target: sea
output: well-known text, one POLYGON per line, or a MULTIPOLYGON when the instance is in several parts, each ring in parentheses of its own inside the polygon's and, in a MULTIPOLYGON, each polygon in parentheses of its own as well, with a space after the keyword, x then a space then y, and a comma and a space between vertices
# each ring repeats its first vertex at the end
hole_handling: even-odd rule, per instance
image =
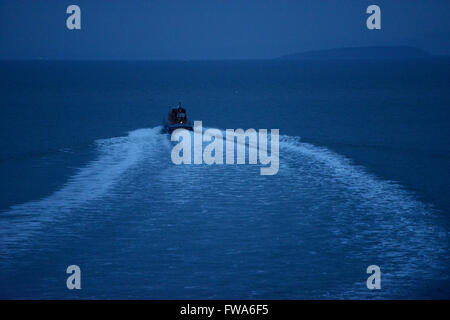
POLYGON ((414 60, 335 60, 317 61, 249 60, 221 61, 0 61, 0 299, 450 299, 450 232, 450 59, 446 57, 414 60), (190 120, 200 120, 205 128, 230 129, 279 129, 279 172, 274 175, 260 175, 260 165, 175 165, 171 160, 172 141, 160 129, 170 107, 176 106, 180 100, 190 120), (74 264, 81 269, 81 290, 67 288, 67 268, 74 264), (367 289, 368 266, 379 266, 381 289, 367 289))

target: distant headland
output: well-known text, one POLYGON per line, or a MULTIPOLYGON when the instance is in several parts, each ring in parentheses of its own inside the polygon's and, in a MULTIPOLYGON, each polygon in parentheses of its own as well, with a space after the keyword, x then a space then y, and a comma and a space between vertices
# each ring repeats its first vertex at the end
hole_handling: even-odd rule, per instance
POLYGON ((368 47, 350 47, 321 50, 309 51, 285 55, 278 58, 284 60, 311 60, 309 59, 318 60, 349 59, 409 59, 426 58, 430 57, 430 54, 423 50, 415 47, 403 46, 372 46, 368 47))

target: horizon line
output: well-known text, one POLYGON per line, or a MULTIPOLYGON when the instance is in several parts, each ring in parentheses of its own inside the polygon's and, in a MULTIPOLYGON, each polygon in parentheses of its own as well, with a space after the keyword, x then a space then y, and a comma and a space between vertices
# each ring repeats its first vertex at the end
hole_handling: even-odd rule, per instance
POLYGON ((226 61, 299 61, 314 61, 337 60, 406 60, 438 58, 443 58, 450 57, 450 54, 430 54, 429 56, 423 57, 414 57, 382 58, 384 57, 376 58, 372 57, 344 58, 339 57, 337 58, 332 57, 328 58, 317 58, 313 57, 309 58, 287 59, 283 59, 283 56, 272 58, 205 58, 183 59, 180 58, 176 59, 144 58, 127 58, 123 59, 119 58, 4 58, 0 57, 0 61, 4 62, 9 61, 40 61, 45 62, 56 61, 90 61, 94 62, 99 61, 121 61, 125 62, 127 61, 131 62, 135 61, 144 62, 203 62, 226 61))

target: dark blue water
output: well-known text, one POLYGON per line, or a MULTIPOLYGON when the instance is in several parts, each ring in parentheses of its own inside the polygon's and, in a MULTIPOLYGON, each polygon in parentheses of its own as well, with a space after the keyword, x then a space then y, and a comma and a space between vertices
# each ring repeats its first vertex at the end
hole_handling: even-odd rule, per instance
POLYGON ((272 61, 194 62, 1 62, 0 157, 0 298, 275 298, 450 298, 449 262, 450 192, 448 186, 450 167, 449 105, 450 61, 446 59, 407 61, 284 62, 272 61), (181 100, 192 118, 211 128, 280 128, 280 171, 274 176, 260 176, 258 166, 174 166, 170 159, 171 145, 167 136, 160 133, 160 126, 168 108, 181 100), (66 289, 66 267, 75 263, 82 269, 82 291, 66 289), (372 291, 366 289, 366 266, 379 264, 382 274, 382 290, 372 291))

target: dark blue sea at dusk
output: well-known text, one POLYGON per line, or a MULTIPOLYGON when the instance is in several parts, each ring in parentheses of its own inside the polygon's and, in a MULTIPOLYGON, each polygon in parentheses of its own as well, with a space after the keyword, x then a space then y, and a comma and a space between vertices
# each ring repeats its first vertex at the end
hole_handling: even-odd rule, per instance
POLYGON ((101 61, 0 61, 0 299, 284 299, 369 299, 450 298, 449 232, 450 228, 450 90, 450 59, 429 58, 420 60, 344 61, 285 61, 281 60, 144 62, 101 61), (277 175, 260 176, 260 165, 174 165, 171 160, 171 136, 161 133, 163 117, 181 100, 191 120, 201 120, 204 127, 221 129, 280 129, 280 167, 277 175), (82 277, 82 290, 66 290, 67 266, 79 265, 82 277), (378 265, 381 269, 381 290, 367 290, 367 266, 378 265))

